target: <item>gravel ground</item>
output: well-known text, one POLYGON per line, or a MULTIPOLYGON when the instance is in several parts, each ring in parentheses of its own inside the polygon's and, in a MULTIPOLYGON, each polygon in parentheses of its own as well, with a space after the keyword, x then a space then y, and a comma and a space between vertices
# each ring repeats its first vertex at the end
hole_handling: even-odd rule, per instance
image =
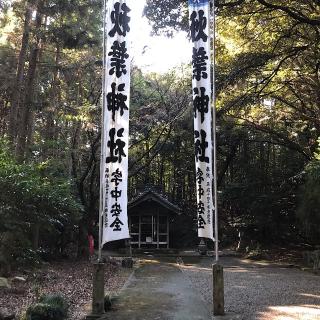
MULTIPOLYGON (((282 267, 268 263, 261 264, 246 260, 242 260, 235 258, 221 258, 221 262, 224 266, 225 294, 225 307, 226 311, 240 315, 242 320, 320 320, 320 276, 293 268, 282 267)), ((185 260, 181 268, 189 277, 195 288, 201 292, 202 296, 207 303, 212 304, 212 272, 211 270, 212 260, 205 258, 198 263, 189 263, 185 260)))

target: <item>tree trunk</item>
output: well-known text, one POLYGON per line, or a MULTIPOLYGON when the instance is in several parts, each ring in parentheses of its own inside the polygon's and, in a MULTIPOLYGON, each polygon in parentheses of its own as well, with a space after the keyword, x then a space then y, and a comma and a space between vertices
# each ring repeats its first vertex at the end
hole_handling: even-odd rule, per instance
POLYGON ((77 257, 78 259, 85 258, 89 258, 89 249, 87 237, 88 235, 88 224, 86 219, 82 219, 79 223, 78 242, 77 257))
POLYGON ((145 145, 145 149, 146 155, 145 160, 146 164, 145 171, 145 182, 144 180, 145 185, 151 184, 149 183, 151 182, 150 175, 150 153, 149 138, 150 137, 146 136, 145 145))
POLYGON ((39 242, 40 228, 40 224, 41 223, 37 222, 32 226, 32 242, 33 250, 38 250, 39 246, 39 242))
MULTIPOLYGON (((18 133, 16 147, 16 154, 17 158, 21 161, 23 160, 26 154, 26 150, 30 143, 32 139, 33 123, 34 119, 33 108, 36 74, 36 70, 38 62, 38 59, 40 52, 41 37, 38 35, 36 35, 34 43, 32 47, 29 61, 29 65, 25 91, 24 103, 20 107, 18 111, 18 124, 17 122, 18 133)), ((40 1, 38 5, 37 10, 35 28, 36 32, 41 29, 43 17, 42 11, 43 7, 43 1, 40 1)))
POLYGON ((10 115, 9 124, 9 135, 11 142, 14 142, 16 137, 17 133, 16 129, 17 123, 18 112, 21 101, 21 97, 23 89, 24 75, 24 71, 27 53, 29 42, 31 25, 32 11, 31 3, 27 2, 27 9, 26 7, 24 26, 21 47, 19 55, 17 68, 16 79, 12 94, 12 98, 10 115))
MULTIPOLYGON (((53 74, 53 79, 51 85, 50 95, 51 99, 49 108, 47 109, 45 130, 44 135, 46 141, 54 141, 57 137, 57 132, 54 120, 60 103, 61 97, 58 87, 59 83, 59 66, 61 53, 60 46, 57 42, 56 46, 55 63, 55 68, 53 74)), ((51 156, 55 156, 55 150, 49 149, 51 148, 46 148, 43 153, 44 158, 51 156)))

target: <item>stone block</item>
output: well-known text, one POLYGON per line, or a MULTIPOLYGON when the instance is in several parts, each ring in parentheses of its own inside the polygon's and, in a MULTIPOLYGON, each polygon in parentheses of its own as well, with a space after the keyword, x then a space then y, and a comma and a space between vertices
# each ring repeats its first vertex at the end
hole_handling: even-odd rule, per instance
POLYGON ((11 288, 11 286, 7 278, 0 277, 0 288, 9 288, 7 289, 11 288))

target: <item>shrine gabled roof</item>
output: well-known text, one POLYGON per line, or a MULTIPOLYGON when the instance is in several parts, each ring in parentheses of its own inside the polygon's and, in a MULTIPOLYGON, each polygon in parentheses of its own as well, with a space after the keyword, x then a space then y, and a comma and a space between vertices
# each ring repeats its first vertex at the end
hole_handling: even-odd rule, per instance
POLYGON ((145 201, 154 201, 156 202, 170 211, 171 211, 177 214, 181 214, 181 209, 176 205, 172 203, 162 195, 154 191, 149 189, 141 193, 131 200, 128 204, 128 209, 131 209, 145 201))

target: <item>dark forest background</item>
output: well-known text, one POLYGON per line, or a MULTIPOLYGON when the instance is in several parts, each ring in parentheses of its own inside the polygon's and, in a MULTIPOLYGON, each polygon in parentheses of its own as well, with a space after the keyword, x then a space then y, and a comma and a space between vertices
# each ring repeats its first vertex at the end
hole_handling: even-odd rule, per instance
MULTIPOLYGON (((87 233, 97 234, 99 183, 101 97, 102 7, 101 0, 33 0, 5 1, 0 2, 0 258, 4 270, 19 264, 37 263, 44 259, 77 253, 79 258, 87 253, 87 233)), ((320 2, 316 0, 297 1, 255 0, 221 1, 217 2, 216 70, 218 145, 218 180, 221 245, 231 245, 238 242, 241 234, 240 247, 258 247, 304 243, 314 245, 320 242, 320 37, 320 2)), ((175 246, 194 246, 199 242, 196 236, 195 183, 191 78, 191 66, 183 66, 164 74, 145 74, 133 65, 130 130, 129 191, 130 198, 147 185, 157 186, 184 210, 176 223, 175 246)), ((148 0, 145 12, 156 33, 166 33, 169 37, 177 30, 188 30, 187 0, 148 0)))

